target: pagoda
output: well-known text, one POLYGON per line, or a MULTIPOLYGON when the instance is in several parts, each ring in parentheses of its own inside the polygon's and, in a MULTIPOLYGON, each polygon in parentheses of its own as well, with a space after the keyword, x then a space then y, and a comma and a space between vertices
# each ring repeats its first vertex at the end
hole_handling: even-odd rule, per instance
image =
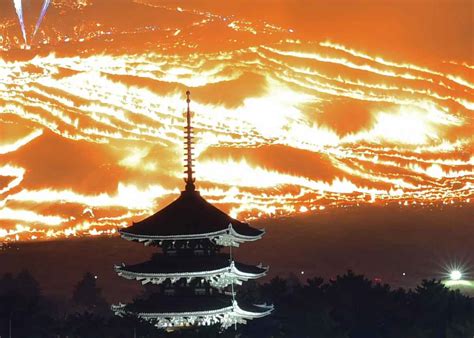
POLYGON ((161 248, 147 262, 131 265, 119 265, 114 267, 119 276, 153 286, 154 291, 146 299, 136 300, 130 304, 113 305, 112 309, 116 315, 134 315, 153 323, 156 327, 170 331, 188 327, 219 325, 224 329, 237 324, 245 324, 248 320, 269 315, 274 310, 272 305, 241 304, 237 302, 235 287, 250 279, 260 278, 267 273, 268 267, 250 265, 236 262, 232 254, 232 248, 237 247, 242 243, 255 241, 263 237, 264 230, 255 229, 248 224, 234 219, 205 200, 195 188, 193 149, 193 129, 191 125, 190 92, 186 91, 187 103, 185 137, 185 188, 177 199, 156 213, 147 218, 119 231, 123 239, 161 248))

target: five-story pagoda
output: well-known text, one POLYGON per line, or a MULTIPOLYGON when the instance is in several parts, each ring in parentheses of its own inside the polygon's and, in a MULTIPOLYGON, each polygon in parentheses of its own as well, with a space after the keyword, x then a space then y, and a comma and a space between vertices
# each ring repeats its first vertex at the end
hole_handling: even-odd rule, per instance
POLYGON ((128 305, 121 304, 111 306, 116 315, 132 314, 152 322, 159 328, 170 330, 192 326, 201 326, 219 324, 224 328, 268 315, 273 310, 273 306, 261 305, 243 305, 236 302, 234 286, 250 279, 255 279, 265 275, 268 268, 235 262, 232 255, 232 247, 237 247, 242 243, 259 240, 265 232, 232 218, 206 201, 195 188, 193 173, 193 129, 191 125, 190 92, 186 91, 187 105, 185 134, 186 166, 185 189, 176 200, 153 215, 120 231, 122 238, 161 248, 161 252, 154 254, 150 260, 140 264, 115 266, 115 271, 122 277, 156 285, 157 290, 144 300, 138 300, 128 305), (228 247, 228 253, 220 252, 224 247, 228 247))

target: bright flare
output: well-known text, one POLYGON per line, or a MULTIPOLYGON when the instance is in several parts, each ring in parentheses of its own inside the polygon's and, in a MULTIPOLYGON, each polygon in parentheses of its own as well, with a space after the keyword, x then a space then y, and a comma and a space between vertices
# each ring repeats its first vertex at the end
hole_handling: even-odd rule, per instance
POLYGON ((462 276, 462 275, 461 271, 457 270, 454 270, 450 272, 450 279, 453 281, 457 281, 461 280, 462 276))

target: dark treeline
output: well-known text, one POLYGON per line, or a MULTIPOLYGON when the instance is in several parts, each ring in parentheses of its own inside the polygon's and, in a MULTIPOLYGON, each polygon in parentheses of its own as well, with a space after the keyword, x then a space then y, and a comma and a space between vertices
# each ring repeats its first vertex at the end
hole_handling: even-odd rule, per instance
POLYGON ((122 318, 114 316, 96 284, 96 277, 88 272, 76 285, 70 299, 53 300, 43 297, 38 282, 25 270, 16 276, 6 274, 0 280, 0 338, 8 338, 11 330, 11 338, 65 338, 178 337, 243 337, 260 338, 264 337, 377 338, 472 338, 474 334, 474 299, 464 296, 458 291, 449 290, 436 280, 423 281, 415 290, 391 289, 388 285, 374 284, 363 276, 349 272, 328 282, 318 278, 309 279, 303 284, 295 277, 284 279, 277 277, 264 284, 250 282, 240 289, 239 297, 243 301, 256 299, 260 302, 271 302, 277 307, 273 315, 263 319, 259 319, 222 332, 216 327, 203 328, 169 333, 158 331, 150 324, 132 317, 122 318))

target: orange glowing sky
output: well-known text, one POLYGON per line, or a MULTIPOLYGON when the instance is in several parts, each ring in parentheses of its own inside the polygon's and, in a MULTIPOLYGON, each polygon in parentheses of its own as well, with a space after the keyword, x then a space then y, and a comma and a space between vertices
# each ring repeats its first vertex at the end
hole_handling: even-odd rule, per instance
POLYGON ((12 1, 0 0, 0 240, 27 240, 108 233, 148 215, 173 199, 182 187, 185 90, 191 89, 196 141, 198 188, 208 200, 237 217, 248 220, 371 203, 383 205, 393 203, 441 208, 443 204, 472 204, 474 188, 473 125, 474 95, 473 10, 471 1, 290 1, 183 2, 144 0, 53 0, 34 40, 32 34, 42 1, 23 1, 27 41, 25 45, 12 1))

